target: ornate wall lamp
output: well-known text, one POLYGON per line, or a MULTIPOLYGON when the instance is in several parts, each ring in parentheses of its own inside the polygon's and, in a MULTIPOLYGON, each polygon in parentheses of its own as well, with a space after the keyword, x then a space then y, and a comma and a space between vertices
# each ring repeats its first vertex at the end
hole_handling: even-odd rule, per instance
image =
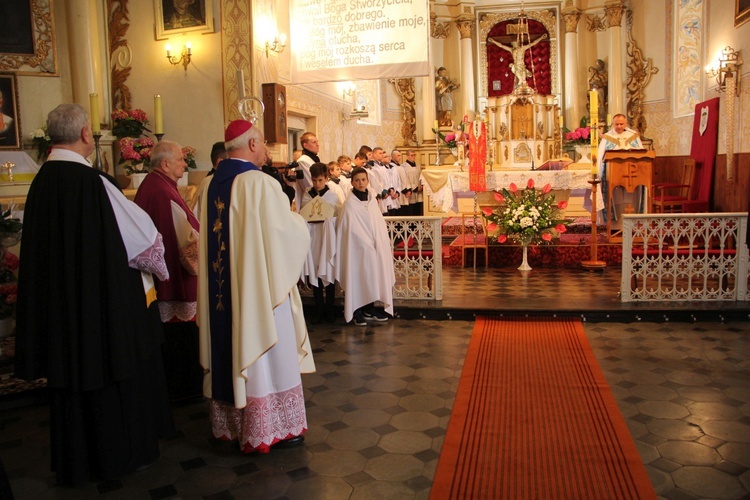
POLYGON ((711 65, 706 68, 707 75, 712 78, 716 78, 718 91, 726 91, 729 86, 729 91, 734 90, 735 94, 739 96, 740 87, 739 82, 741 74, 740 69, 743 63, 740 51, 735 51, 732 47, 728 46, 721 50, 720 56, 711 65))
POLYGON ((282 53, 286 46, 286 36, 283 34, 275 36, 272 41, 266 41, 265 46, 265 50, 266 55, 267 59, 269 55, 269 51, 274 52, 278 54, 282 53))
POLYGON ((192 51, 191 44, 187 43, 183 47, 179 58, 171 54, 171 48, 169 44, 166 45, 166 53, 168 61, 173 65, 182 64, 186 72, 188 66, 191 61, 192 51))

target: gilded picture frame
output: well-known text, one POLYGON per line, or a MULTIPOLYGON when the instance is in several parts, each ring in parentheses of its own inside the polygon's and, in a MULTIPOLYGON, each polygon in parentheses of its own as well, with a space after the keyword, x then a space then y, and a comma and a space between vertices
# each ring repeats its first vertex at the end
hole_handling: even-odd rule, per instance
POLYGON ((214 28, 213 9, 213 0, 154 0, 155 16, 155 40, 164 40, 175 34, 213 32, 214 28))
POLYGON ((20 75, 41 76, 59 76, 58 68, 57 47, 54 26, 53 0, 3 0, 0 9, 0 31, 6 35, 0 42, 0 71, 13 72, 20 75))
POLYGON ((741 25, 750 20, 750 0, 735 0, 735 17, 734 26, 737 27, 741 25))
POLYGON ((22 137, 20 113, 18 94, 18 88, 16 74, 12 73, 0 73, 0 150, 18 150, 22 149, 22 137))

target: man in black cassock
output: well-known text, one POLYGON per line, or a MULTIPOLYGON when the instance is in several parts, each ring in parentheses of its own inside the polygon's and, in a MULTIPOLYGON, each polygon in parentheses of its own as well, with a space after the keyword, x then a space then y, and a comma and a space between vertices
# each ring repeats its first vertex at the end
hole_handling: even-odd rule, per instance
POLYGON ((25 207, 23 244, 20 257, 16 343, 16 376, 28 380, 47 377, 50 399, 51 463, 59 484, 79 484, 91 479, 114 479, 153 462, 159 457, 158 438, 173 432, 160 346, 164 338, 153 287, 153 275, 167 280, 161 237, 146 213, 123 196, 112 177, 92 168, 86 159, 95 147, 86 111, 78 104, 62 104, 49 114, 46 127, 54 148, 30 186, 25 207))

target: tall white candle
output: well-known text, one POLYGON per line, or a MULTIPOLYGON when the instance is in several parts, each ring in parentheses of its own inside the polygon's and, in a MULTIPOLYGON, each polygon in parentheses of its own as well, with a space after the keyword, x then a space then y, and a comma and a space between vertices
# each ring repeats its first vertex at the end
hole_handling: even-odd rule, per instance
POLYGON ((154 134, 164 134, 163 125, 163 117, 162 100, 162 96, 158 94, 154 96, 154 134))
POLYGON ((97 134, 101 132, 100 118, 99 113, 99 108, 98 93, 91 93, 89 97, 90 97, 90 103, 91 127, 92 133, 97 134))
POLYGON ((238 69, 237 72, 238 95, 238 99, 243 99, 245 96, 245 94, 244 72, 242 69, 238 69))

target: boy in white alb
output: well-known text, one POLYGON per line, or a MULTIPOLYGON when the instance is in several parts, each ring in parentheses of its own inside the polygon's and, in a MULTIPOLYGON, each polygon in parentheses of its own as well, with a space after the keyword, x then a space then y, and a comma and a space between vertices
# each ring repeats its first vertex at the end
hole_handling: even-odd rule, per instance
POLYGON ((356 325, 363 326, 369 321, 388 321, 388 315, 374 309, 374 301, 383 302, 386 313, 393 315, 392 291, 395 281, 392 250, 385 221, 380 211, 374 192, 368 189, 368 171, 359 167, 352 170, 352 190, 345 203, 337 224, 336 276, 345 294, 344 316, 347 322, 353 319, 356 325))
POLYGON ((328 167, 320 162, 311 164, 310 171, 312 187, 305 192, 302 199, 302 209, 300 213, 306 218, 311 239, 311 244, 302 271, 302 279, 312 285, 315 301, 315 313, 313 319, 313 323, 319 323, 324 319, 331 323, 335 318, 334 309, 336 275, 334 267, 335 254, 337 249, 336 218, 341 211, 342 203, 339 195, 328 186, 328 167), (313 216, 307 217, 309 213, 305 208, 309 203, 316 203, 317 196, 333 208, 333 216, 323 219, 313 216))

